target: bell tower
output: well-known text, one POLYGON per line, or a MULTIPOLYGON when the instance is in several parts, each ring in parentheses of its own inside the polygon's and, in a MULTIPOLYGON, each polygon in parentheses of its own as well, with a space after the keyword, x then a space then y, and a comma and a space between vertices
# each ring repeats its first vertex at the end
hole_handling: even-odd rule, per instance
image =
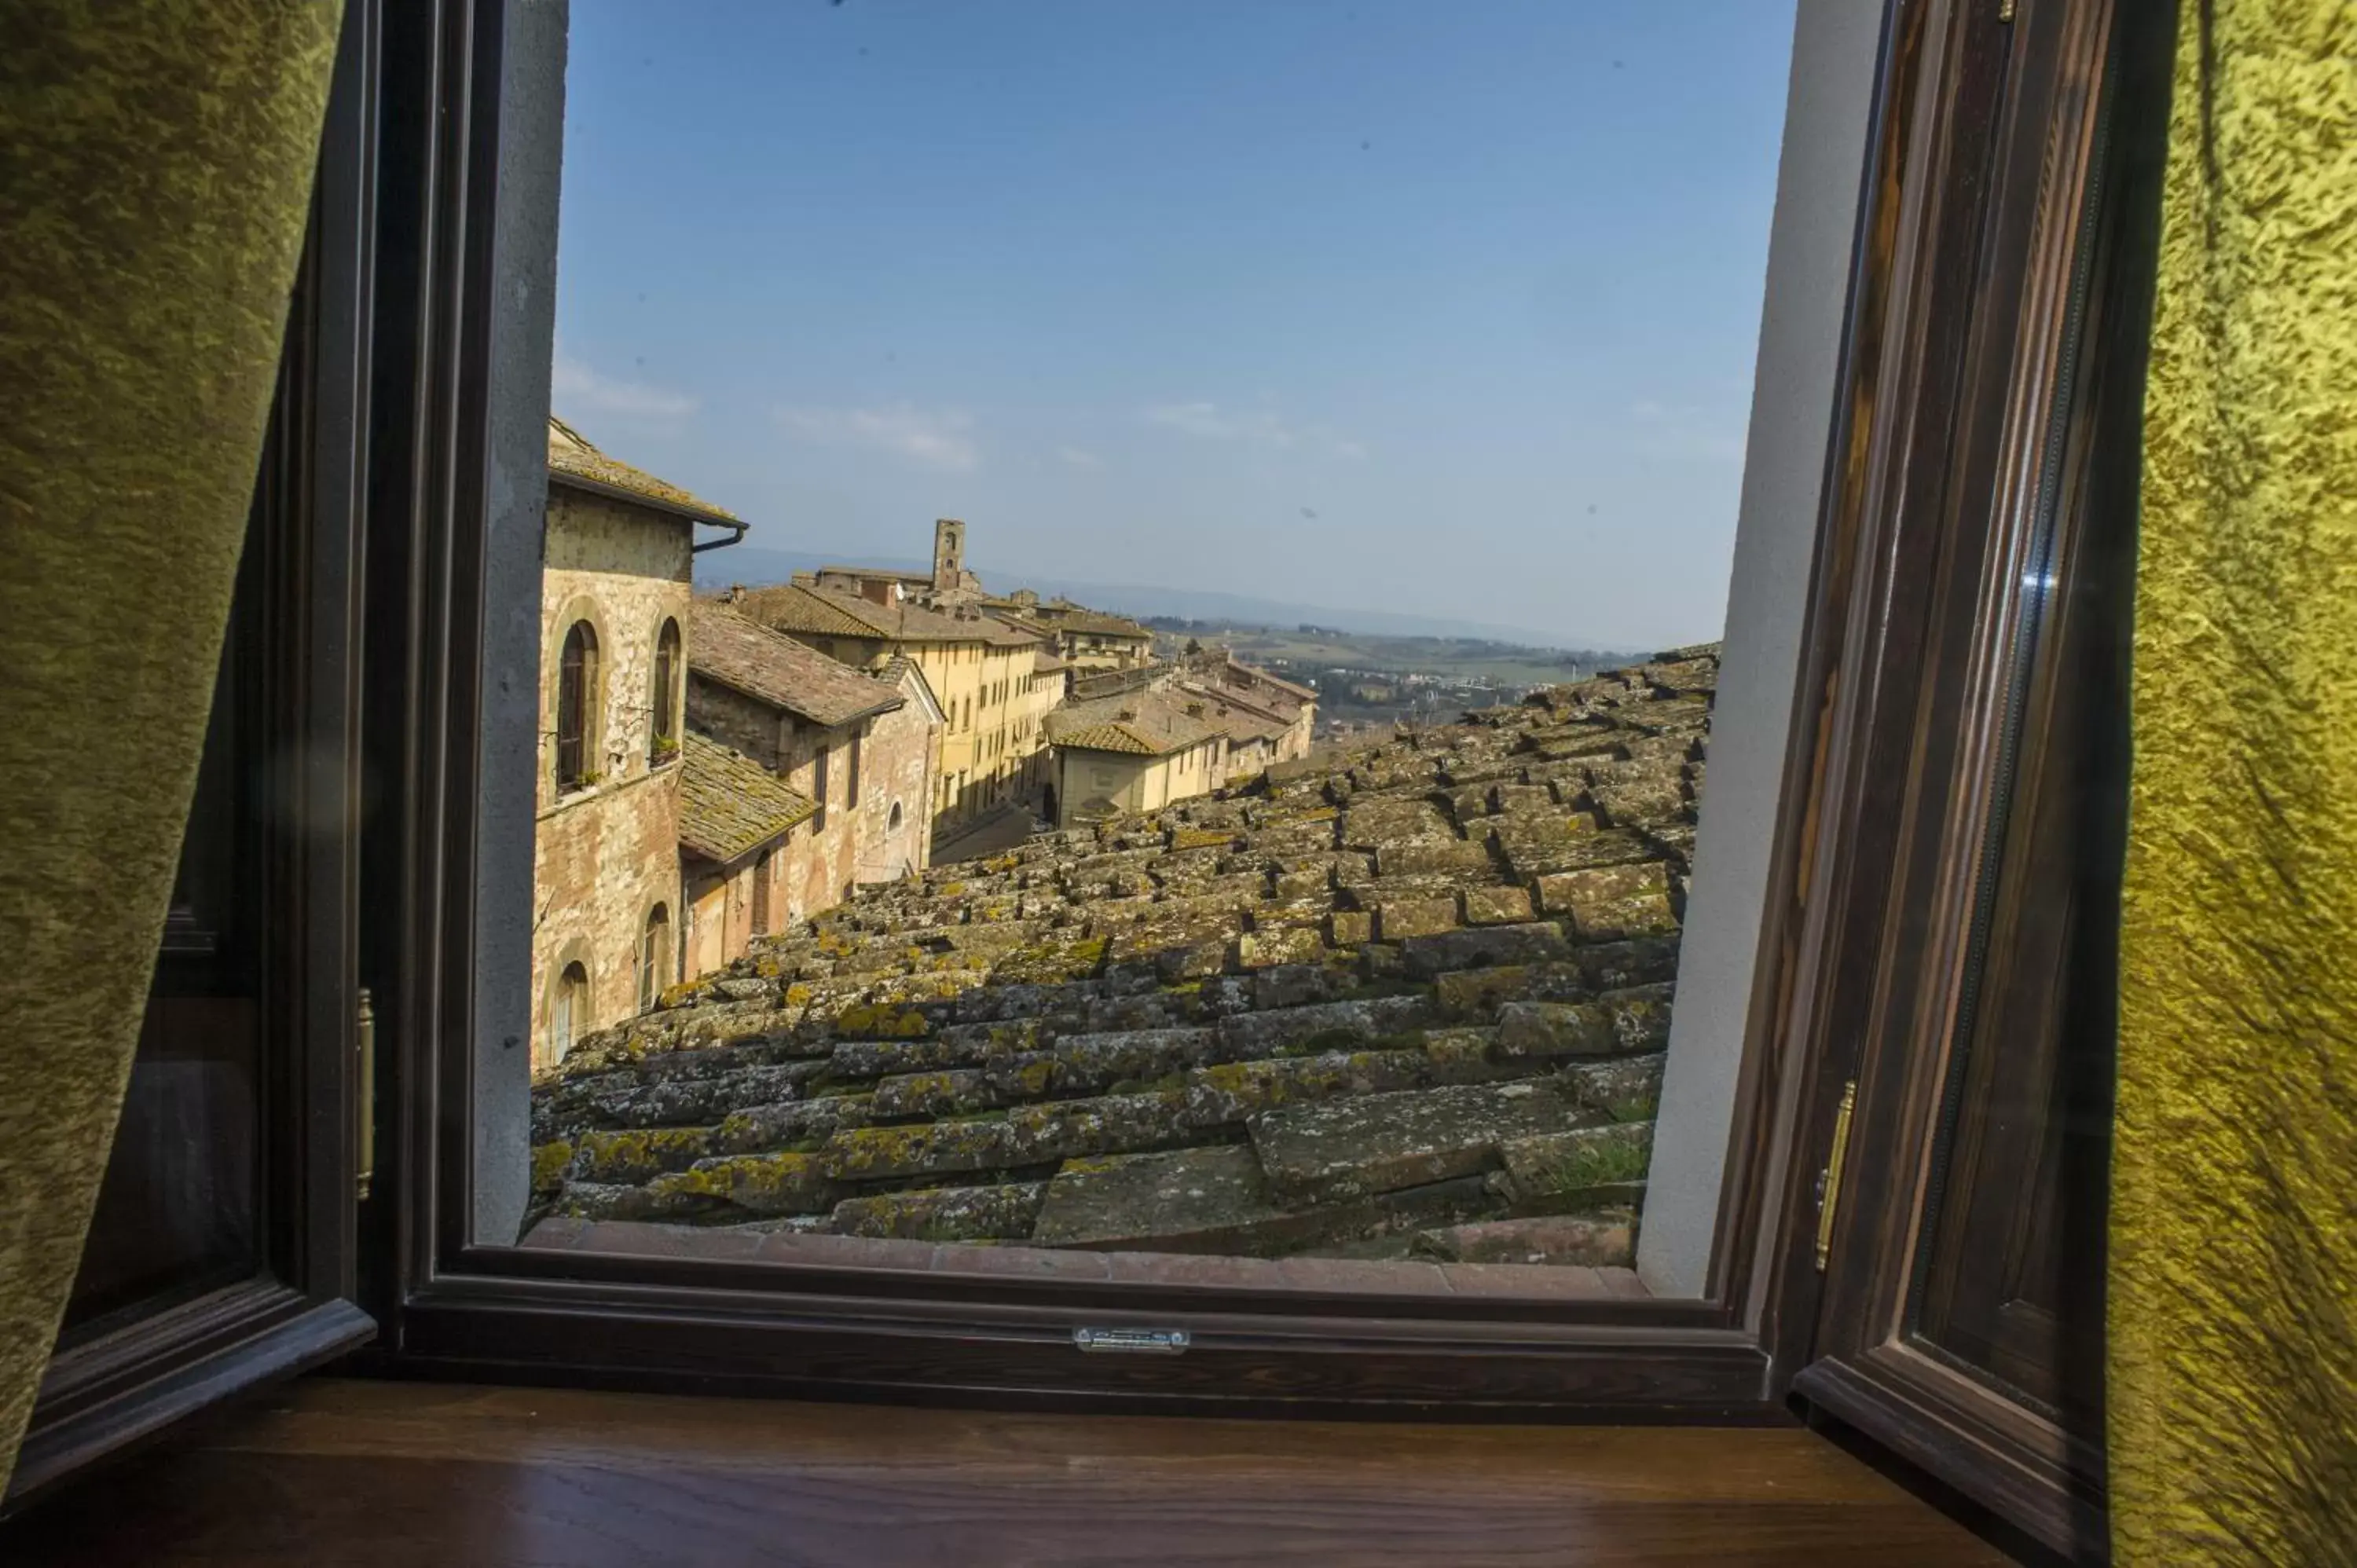
POLYGON ((965 523, 957 519, 940 519, 936 521, 933 559, 932 587, 937 594, 953 593, 963 586, 964 578, 963 553, 965 523))

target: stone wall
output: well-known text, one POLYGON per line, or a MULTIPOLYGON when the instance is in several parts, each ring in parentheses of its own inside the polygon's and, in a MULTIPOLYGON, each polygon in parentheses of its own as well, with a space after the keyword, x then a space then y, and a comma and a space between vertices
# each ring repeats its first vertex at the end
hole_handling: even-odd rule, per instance
MULTIPOLYGON (((817 756, 822 745, 828 750, 824 826, 813 820, 791 831, 777 848, 769 906, 773 929, 833 908, 853 883, 888 880, 922 870, 930 864, 931 803, 940 755, 940 732, 923 705, 912 699, 897 710, 851 725, 820 728, 714 682, 696 677, 690 683, 687 712, 690 727, 746 755, 815 801, 820 799, 817 756), (854 735, 858 740, 857 800, 851 798, 854 735), (894 805, 900 807, 899 827, 890 826, 894 805)), ((730 935, 721 961, 740 955, 750 934, 754 869, 748 864, 730 869, 730 935)), ((709 868, 700 875, 699 883, 721 875, 709 868)), ((725 949, 717 945, 699 950, 699 958, 725 949)))
MULTIPOLYGON (((653 714, 652 677, 656 639, 665 621, 676 621, 683 633, 691 599, 691 522, 613 499, 584 493, 552 480, 548 502, 545 564, 543 571, 541 711, 537 806, 544 810, 555 803, 555 708, 560 654, 566 631, 576 619, 588 618, 597 635, 601 690, 593 767, 609 780, 632 778, 647 770, 653 714)), ((684 667, 674 675, 684 694, 684 667)))
POLYGON ((781 848, 773 844, 720 867, 696 857, 689 859, 683 873, 689 916, 683 944, 687 957, 686 976, 691 979, 724 967, 747 954, 754 939, 778 929, 786 920, 786 908, 780 875, 787 859, 781 848), (765 924, 755 918, 763 911, 769 916, 765 924), (766 902, 761 886, 768 883, 766 902))
POLYGON ((926 868, 931 863, 930 805, 939 768, 940 732, 920 702, 909 700, 901 708, 868 720, 863 740, 859 798, 850 818, 854 843, 852 877, 861 883, 889 881, 926 868))
POLYGON ((582 961, 590 981, 589 1028, 608 1025, 639 1011, 638 967, 649 915, 661 906, 675 935, 681 927, 676 764, 578 793, 542 814, 535 822, 533 963, 533 1060, 539 1066, 554 1058, 550 1010, 554 980, 571 961, 582 961))
MULTIPOLYGON (((666 621, 684 627, 690 602, 691 524, 684 520, 553 482, 550 486, 542 599, 532 982, 533 1060, 539 1066, 554 1055, 550 1010, 555 979, 568 963, 580 961, 590 977, 590 1027, 629 1016, 638 1010, 638 969, 649 915, 660 905, 676 934, 681 925, 676 757, 651 758, 654 650, 666 621), (559 799, 555 776, 556 703, 563 642, 574 622, 587 619, 597 637, 598 679, 593 699, 591 766, 599 776, 597 783, 559 799)), ((675 678, 684 686, 683 660, 675 678)))
POLYGON ((781 733, 786 726, 782 714, 770 705, 699 675, 690 676, 686 710, 688 725, 694 732, 714 738, 774 772, 780 766, 781 733))
MULTIPOLYGON (((783 843, 779 875, 784 899, 780 924, 802 920, 841 903, 854 884, 858 836, 855 820, 857 814, 847 800, 849 748, 857 724, 825 727, 789 719, 780 746, 779 773, 789 786, 822 805, 821 813, 791 830, 783 843), (827 756, 823 789, 819 775, 818 756, 823 746, 827 756)), ((865 745, 861 770, 866 771, 865 745)))

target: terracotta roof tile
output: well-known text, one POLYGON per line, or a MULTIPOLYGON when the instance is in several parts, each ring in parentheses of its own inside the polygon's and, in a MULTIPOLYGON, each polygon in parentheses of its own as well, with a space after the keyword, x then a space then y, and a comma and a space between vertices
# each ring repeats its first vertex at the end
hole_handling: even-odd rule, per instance
POLYGON ((816 805, 750 758, 716 741, 691 732, 683 738, 679 836, 682 846, 708 860, 726 865, 782 835, 816 812, 816 805))
POLYGON ((867 676, 737 612, 724 602, 699 600, 692 606, 688 650, 691 671, 818 725, 831 726, 900 707, 906 700, 889 683, 867 676))
POLYGON ((1046 735, 1053 745, 1073 748, 1157 756, 1176 752, 1223 733, 1224 725, 1216 719, 1188 714, 1186 703, 1162 692, 1135 692, 1066 705, 1049 712, 1046 719, 1046 735))
POLYGON ((583 481, 596 487, 624 491, 679 510, 694 513, 715 521, 741 526, 741 519, 685 489, 608 456, 572 427, 553 415, 549 418, 547 462, 553 478, 583 481))
POLYGON ((744 613, 778 630, 828 636, 869 638, 893 641, 978 642, 1007 648, 1036 646, 1039 639, 985 614, 967 618, 909 602, 888 607, 844 591, 801 585, 788 585, 747 590, 736 605, 744 613))

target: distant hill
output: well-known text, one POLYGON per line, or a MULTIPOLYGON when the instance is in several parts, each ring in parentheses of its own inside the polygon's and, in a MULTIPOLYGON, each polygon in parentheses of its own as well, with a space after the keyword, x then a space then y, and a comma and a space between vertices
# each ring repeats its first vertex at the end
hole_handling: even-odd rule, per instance
MULTIPOLYGON (((1107 585, 993 569, 977 564, 973 567, 994 592, 1027 586, 1051 596, 1059 594, 1097 608, 1140 618, 1156 617, 1284 628, 1309 625, 1369 635, 1478 639, 1538 648, 1578 649, 1592 641, 1568 629, 1548 630, 1396 612, 1310 605, 1229 592, 1135 585, 1107 585)), ((700 554, 695 558, 695 586, 709 591, 737 584, 748 586, 789 581, 793 573, 847 562, 900 571, 929 571, 930 559, 884 556, 869 558, 854 550, 829 555, 771 547, 738 546, 700 554)))

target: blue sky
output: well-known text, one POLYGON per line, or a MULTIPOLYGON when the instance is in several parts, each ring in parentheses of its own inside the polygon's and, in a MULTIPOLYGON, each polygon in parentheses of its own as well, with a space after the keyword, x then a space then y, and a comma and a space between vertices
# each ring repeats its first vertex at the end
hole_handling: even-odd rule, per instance
POLYGON ((1792 27, 1792 0, 1691 0, 1670 7, 1548 0, 573 0, 554 403, 599 445, 745 515, 761 543, 845 557, 923 555, 936 515, 968 519, 971 558, 999 585, 1017 575, 1222 588, 1341 607, 1407 609, 1548 631, 1567 645, 1646 646, 1716 637, 1723 618, 1792 27))

